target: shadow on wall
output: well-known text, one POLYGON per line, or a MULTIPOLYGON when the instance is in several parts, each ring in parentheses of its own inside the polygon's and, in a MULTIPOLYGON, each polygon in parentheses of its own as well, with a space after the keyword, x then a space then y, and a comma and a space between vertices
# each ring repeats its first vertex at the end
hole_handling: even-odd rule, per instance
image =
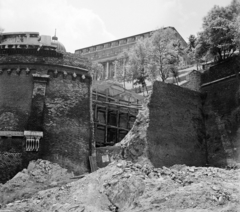
POLYGON ((219 166, 223 166, 231 164, 239 161, 240 132, 240 115, 239 98, 240 94, 239 85, 239 80, 235 77, 231 77, 218 82, 215 82, 201 88, 201 92, 208 94, 204 105, 204 113, 206 118, 205 122, 208 147, 208 158, 211 165, 219 166))

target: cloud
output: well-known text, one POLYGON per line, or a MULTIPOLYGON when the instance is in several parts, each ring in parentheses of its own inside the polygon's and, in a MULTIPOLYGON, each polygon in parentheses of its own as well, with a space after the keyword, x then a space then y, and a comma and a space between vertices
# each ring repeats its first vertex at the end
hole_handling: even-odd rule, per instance
POLYGON ((197 10, 194 6, 193 8, 194 2, 191 0, 162 0, 161 3, 161 9, 159 12, 160 14, 158 18, 160 20, 160 24, 163 24, 156 26, 159 28, 165 26, 172 26, 176 28, 176 29, 185 40, 189 37, 190 34, 195 34, 192 32, 196 32, 199 30, 199 26, 201 23, 201 18, 199 18, 199 16, 196 11, 197 10), (198 21, 200 23, 195 23, 198 21), (197 20, 199 19, 200 21, 197 20))
POLYGON ((92 11, 84 8, 77 8, 73 6, 66 0, 20 0, 22 1, 14 0, 0 0, 0 27, 4 28, 5 32, 30 31, 38 32, 42 35, 53 35, 56 27, 57 31, 57 36, 61 42, 65 45, 67 51, 74 52, 76 49, 95 44, 115 39, 113 35, 107 31, 104 23, 100 17, 92 11))
POLYGON ((179 0, 163 0, 161 3, 160 17, 161 16, 163 22, 170 24, 171 26, 178 25, 182 25, 192 18, 192 17, 197 15, 195 12, 187 10, 185 5, 183 5, 183 1, 179 0))

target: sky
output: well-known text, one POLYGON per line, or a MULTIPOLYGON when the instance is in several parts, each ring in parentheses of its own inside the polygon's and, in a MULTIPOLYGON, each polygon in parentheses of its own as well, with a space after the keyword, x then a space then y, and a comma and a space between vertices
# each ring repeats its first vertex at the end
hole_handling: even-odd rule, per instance
POLYGON ((68 52, 73 52, 78 49, 142 33, 149 31, 155 30, 161 27, 173 26, 178 31, 185 40, 192 34, 196 35, 201 29, 203 17, 209 12, 214 5, 225 6, 230 4, 231 0, 0 0, 0 28, 4 28, 4 32, 38 32, 42 35, 49 35, 53 36, 56 28, 57 36, 60 42, 64 44, 68 52))

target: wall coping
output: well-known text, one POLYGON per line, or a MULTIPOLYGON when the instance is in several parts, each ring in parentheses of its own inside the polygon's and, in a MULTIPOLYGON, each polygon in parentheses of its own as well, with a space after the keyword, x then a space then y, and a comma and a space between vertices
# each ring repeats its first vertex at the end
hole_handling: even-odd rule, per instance
POLYGON ((0 138, 1 136, 4 137, 23 137, 24 136, 24 132, 20 131, 0 131, 0 138))
POLYGON ((43 137, 43 132, 41 131, 0 131, 0 138, 1 136, 6 137, 17 137, 32 136, 43 137))
POLYGON ((226 80, 232 78, 236 76, 236 74, 235 74, 222 78, 206 83, 202 84, 201 87, 203 87, 213 84, 226 80))
POLYGON ((43 137, 43 132, 41 131, 24 131, 24 136, 32 136, 43 137))

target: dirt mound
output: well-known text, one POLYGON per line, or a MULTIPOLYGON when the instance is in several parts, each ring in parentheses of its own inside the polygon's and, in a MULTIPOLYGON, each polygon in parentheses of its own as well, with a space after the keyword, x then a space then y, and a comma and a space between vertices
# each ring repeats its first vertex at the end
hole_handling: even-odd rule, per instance
POLYGON ((108 166, 86 176, 82 179, 60 186, 40 191, 34 194, 31 199, 18 200, 4 206, 4 209, 16 212, 24 211, 39 212, 64 212, 68 211, 75 212, 94 212, 113 211, 117 212, 126 211, 132 212, 155 211, 162 211, 201 212, 199 211, 235 212, 240 211, 240 204, 239 200, 240 192, 239 183, 240 169, 235 169, 227 170, 218 168, 190 167, 183 165, 176 165, 170 168, 154 168, 149 165, 142 165, 128 161, 121 160, 113 163, 108 166))
POLYGON ((39 160, 30 162, 27 168, 20 172, 16 175, 10 180, 0 187, 0 200, 1 204, 3 204, 14 201, 16 199, 28 198, 38 191, 48 188, 57 186, 63 184, 65 184, 70 181, 70 179, 73 175, 67 172, 67 169, 63 169, 57 164, 52 163, 48 161, 43 160, 39 160))

